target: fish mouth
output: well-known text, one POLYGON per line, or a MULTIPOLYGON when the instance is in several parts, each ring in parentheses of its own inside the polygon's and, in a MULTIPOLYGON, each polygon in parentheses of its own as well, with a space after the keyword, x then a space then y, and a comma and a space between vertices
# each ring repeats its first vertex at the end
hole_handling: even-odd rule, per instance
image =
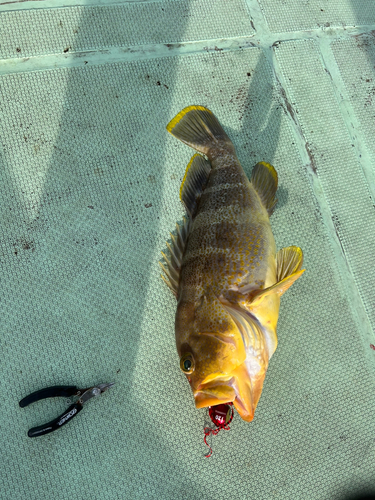
POLYGON ((196 407, 200 408, 233 402, 234 406, 243 420, 250 422, 254 419, 254 413, 262 391, 263 382, 265 377, 265 369, 261 370, 254 376, 249 376, 245 363, 232 372, 231 376, 221 377, 202 383, 193 391, 195 400, 196 407))
POLYGON ((245 364, 238 368, 234 374, 235 378, 234 386, 236 393, 236 397, 233 404, 243 420, 250 422, 253 420, 255 410, 261 394, 267 366, 261 367, 256 374, 250 375, 245 364))
POLYGON ((236 396, 236 392, 234 388, 230 385, 232 379, 220 380, 215 379, 213 382, 205 384, 200 384, 194 394, 196 408, 200 408, 233 402, 236 396))

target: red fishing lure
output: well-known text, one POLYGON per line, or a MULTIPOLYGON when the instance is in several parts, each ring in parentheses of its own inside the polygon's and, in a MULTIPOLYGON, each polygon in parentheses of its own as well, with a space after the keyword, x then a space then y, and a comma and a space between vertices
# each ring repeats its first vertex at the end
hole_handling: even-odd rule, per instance
POLYGON ((221 429, 230 430, 229 425, 233 419, 234 413, 233 407, 233 403, 228 403, 226 404, 221 404, 209 407, 209 415, 212 421, 216 427, 216 429, 210 428, 208 427, 204 428, 204 441, 206 445, 210 448, 210 451, 205 455, 208 459, 212 454, 212 448, 207 442, 206 438, 211 434, 216 436, 221 429))

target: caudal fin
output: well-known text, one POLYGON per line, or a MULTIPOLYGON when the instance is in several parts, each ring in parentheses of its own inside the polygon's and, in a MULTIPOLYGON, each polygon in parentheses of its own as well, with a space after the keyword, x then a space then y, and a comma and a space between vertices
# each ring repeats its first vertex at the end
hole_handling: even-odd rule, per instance
POLYGON ((214 114, 208 109, 202 106, 190 106, 185 108, 172 119, 167 126, 167 130, 173 135, 180 140, 191 147, 204 154, 210 156, 209 152, 216 146, 222 146, 226 143, 232 144, 230 140, 224 131, 214 114))

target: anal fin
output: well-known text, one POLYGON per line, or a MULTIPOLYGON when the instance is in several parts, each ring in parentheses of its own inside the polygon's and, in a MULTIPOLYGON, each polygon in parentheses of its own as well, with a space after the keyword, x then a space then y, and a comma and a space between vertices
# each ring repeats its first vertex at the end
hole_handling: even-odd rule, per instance
POLYGON ((258 194, 264 206, 267 210, 269 216, 273 213, 277 200, 275 196, 278 184, 278 178, 276 170, 271 164, 264 162, 259 162, 254 166, 251 177, 251 182, 258 194))

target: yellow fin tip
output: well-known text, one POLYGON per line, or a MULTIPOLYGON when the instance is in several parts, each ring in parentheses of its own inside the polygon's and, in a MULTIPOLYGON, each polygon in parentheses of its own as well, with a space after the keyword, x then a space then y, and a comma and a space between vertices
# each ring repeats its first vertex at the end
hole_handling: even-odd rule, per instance
POLYGON ((193 155, 193 156, 190 160, 186 168, 184 176, 180 187, 180 191, 179 196, 180 194, 180 200, 182 200, 181 198, 183 186, 185 182, 188 172, 194 160, 197 156, 201 156, 201 155, 197 153, 193 155))
POLYGON ((273 177, 273 179, 274 177, 277 181, 278 177, 276 170, 273 165, 267 162, 263 161, 262 161, 258 163, 266 167, 273 177))
POLYGON ((181 111, 168 123, 167 127, 166 127, 168 132, 172 133, 173 128, 175 127, 186 114, 192 110, 198 110, 207 111, 211 113, 212 112, 203 106, 193 105, 190 106, 186 107, 181 111))

